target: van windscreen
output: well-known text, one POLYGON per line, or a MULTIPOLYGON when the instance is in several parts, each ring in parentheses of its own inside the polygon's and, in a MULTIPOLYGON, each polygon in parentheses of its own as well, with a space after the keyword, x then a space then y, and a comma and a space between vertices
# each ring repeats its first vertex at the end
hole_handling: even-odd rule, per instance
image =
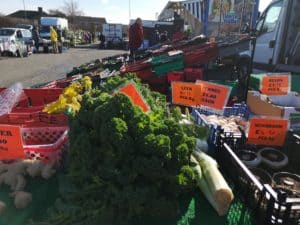
POLYGON ((0 29, 0 36, 10 36, 14 34, 15 30, 11 29, 0 29))

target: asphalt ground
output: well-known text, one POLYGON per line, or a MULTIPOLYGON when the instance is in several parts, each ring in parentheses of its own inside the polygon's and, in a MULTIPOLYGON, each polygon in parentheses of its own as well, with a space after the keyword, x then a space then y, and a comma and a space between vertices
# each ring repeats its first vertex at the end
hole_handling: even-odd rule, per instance
POLYGON ((89 46, 81 46, 83 47, 72 48, 65 51, 61 54, 43 53, 33 54, 28 57, 23 58, 9 57, 0 57, 0 87, 7 87, 17 82, 21 82, 24 88, 48 82, 65 77, 67 72, 71 70, 74 67, 79 66, 84 63, 89 62, 93 60, 124 53, 124 51, 118 50, 100 50, 96 48, 92 48, 89 46))

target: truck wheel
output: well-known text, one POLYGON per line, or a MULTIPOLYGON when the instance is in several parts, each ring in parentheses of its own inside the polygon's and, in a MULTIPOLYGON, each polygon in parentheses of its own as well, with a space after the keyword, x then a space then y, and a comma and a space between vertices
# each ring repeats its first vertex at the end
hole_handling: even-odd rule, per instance
POLYGON ((44 46, 43 49, 44 54, 45 53, 49 53, 49 47, 48 46, 44 46))
POLYGON ((28 51, 24 51, 22 55, 24 57, 28 57, 29 53, 28 55, 28 51))
POLYGON ((23 56, 24 55, 20 53, 20 50, 17 50, 16 55, 18 57, 22 58, 23 56))

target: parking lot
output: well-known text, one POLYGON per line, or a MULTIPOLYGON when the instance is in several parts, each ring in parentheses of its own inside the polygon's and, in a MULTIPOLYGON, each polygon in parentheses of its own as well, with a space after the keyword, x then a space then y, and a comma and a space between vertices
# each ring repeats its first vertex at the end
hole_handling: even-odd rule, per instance
POLYGON ((124 51, 114 50, 101 50, 93 48, 85 47, 87 48, 72 48, 66 51, 61 54, 46 54, 42 53, 30 55, 30 56, 25 58, 7 57, 0 57, 0 86, 5 87, 9 86, 16 82, 21 82, 25 88, 42 83, 48 82, 54 80, 65 77, 66 73, 74 67, 78 66, 82 64, 98 58, 102 58, 118 54, 124 53, 124 51))

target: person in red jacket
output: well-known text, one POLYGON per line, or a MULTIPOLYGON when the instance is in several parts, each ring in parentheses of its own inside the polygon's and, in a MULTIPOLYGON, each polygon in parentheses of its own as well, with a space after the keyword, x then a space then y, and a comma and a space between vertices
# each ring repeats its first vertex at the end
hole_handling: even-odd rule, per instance
POLYGON ((143 42, 144 36, 143 31, 142 22, 141 18, 137 18, 134 24, 131 25, 129 29, 129 43, 130 57, 133 58, 136 53, 136 52, 142 44, 143 42))

